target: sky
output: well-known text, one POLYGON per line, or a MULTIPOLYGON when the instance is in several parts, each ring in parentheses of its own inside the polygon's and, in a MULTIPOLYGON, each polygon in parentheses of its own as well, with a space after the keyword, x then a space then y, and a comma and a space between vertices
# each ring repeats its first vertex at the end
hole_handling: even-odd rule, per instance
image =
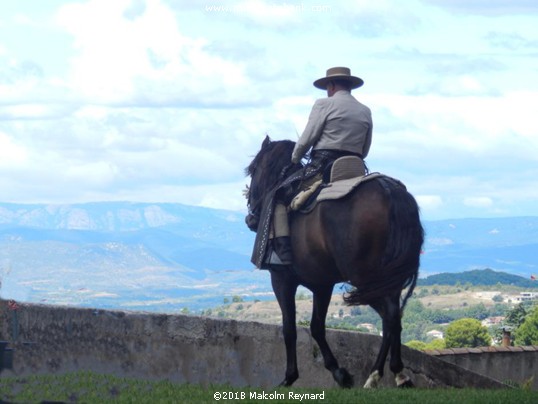
POLYGON ((275 140, 299 138, 315 100, 327 96, 311 84, 332 66, 347 66, 366 83, 352 94, 372 110, 374 125, 373 143, 367 161, 369 168, 402 180, 417 198, 424 220, 473 217, 538 216, 538 3, 534 0, 449 0, 267 1, 97 0, 75 1, 51 0, 39 1, 0 1, 0 202, 65 204, 104 201, 169 202, 242 211, 246 209, 242 191, 249 180, 243 172, 259 148, 266 134, 275 140))

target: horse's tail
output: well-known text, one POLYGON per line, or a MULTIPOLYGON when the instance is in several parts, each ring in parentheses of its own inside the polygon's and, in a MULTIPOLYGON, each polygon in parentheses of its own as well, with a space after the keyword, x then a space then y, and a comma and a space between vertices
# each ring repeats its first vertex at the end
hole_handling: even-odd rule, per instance
POLYGON ((403 310, 408 300, 412 295, 417 282, 421 250, 424 239, 424 231, 420 221, 419 208, 413 196, 406 190, 405 186, 398 181, 388 177, 381 177, 377 180, 384 190, 390 202, 389 234, 382 261, 380 270, 374 272, 368 281, 356 287, 343 298, 348 305, 358 305, 367 304, 398 291, 407 290, 401 301, 401 310, 403 310))

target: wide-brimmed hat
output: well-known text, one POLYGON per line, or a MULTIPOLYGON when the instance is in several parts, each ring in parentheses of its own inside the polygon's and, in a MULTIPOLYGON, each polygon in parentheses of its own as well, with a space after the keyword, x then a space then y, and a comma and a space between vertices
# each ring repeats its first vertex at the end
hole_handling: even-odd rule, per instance
POLYGON ((357 77, 351 75, 350 69, 346 67, 334 67, 327 70, 326 76, 315 81, 314 81, 313 85, 317 88, 325 90, 328 82, 335 79, 340 80, 344 80, 349 81, 352 89, 358 88, 364 84, 364 82, 361 78, 357 77))

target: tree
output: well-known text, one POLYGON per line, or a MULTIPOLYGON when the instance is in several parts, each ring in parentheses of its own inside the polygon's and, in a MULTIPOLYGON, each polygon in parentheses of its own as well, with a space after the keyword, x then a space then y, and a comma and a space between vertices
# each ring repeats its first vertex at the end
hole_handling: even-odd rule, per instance
POLYGON ((352 307, 350 311, 350 315, 354 316, 358 316, 362 314, 361 308, 358 306, 354 306, 356 307, 352 307))
POLYGON ((489 346, 491 342, 491 338, 488 333, 487 327, 481 325, 481 324, 478 320, 469 318, 463 318, 450 323, 446 330, 445 337, 446 348, 465 347, 489 346))
POLYGON ((417 297, 420 298, 424 297, 429 295, 429 290, 426 288, 421 288, 419 292, 417 297))
POLYGON ((445 341, 442 339, 436 339, 428 343, 426 343, 422 341, 416 340, 412 340, 404 344, 407 346, 413 349, 422 351, 427 350, 431 350, 444 349, 445 347, 445 341))
POLYGON ((517 328, 523 323, 527 315, 527 311, 522 303, 520 303, 508 313, 505 319, 505 322, 509 325, 513 326, 517 328))
POLYGON ((529 345, 538 345, 538 305, 531 312, 524 320, 520 327, 515 330, 515 344, 524 346, 529 345))
POLYGON ((427 344, 426 349, 436 350, 441 349, 445 349, 446 347, 445 341, 444 339, 436 338, 427 344))
POLYGON ((426 343, 422 341, 416 340, 412 340, 406 343, 405 344, 405 345, 413 349, 422 351, 426 349, 426 343))
POLYGON ((483 303, 479 303, 479 304, 471 306, 468 311, 468 316, 474 319, 482 320, 488 317, 488 311, 484 304, 483 303))
POLYGON ((504 299, 501 294, 496 294, 498 295, 493 296, 492 300, 497 303, 503 302, 504 299))

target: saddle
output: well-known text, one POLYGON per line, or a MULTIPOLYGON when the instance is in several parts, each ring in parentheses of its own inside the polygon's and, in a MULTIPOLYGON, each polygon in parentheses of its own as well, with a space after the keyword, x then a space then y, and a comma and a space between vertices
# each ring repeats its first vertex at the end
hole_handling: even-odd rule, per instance
POLYGON ((345 156, 337 159, 325 172, 323 178, 317 181, 307 188, 299 192, 292 200, 289 207, 291 211, 298 211, 304 213, 308 213, 315 207, 318 202, 325 200, 331 200, 343 198, 363 182, 379 177, 382 174, 376 173, 367 174, 363 160, 355 156, 345 156))

